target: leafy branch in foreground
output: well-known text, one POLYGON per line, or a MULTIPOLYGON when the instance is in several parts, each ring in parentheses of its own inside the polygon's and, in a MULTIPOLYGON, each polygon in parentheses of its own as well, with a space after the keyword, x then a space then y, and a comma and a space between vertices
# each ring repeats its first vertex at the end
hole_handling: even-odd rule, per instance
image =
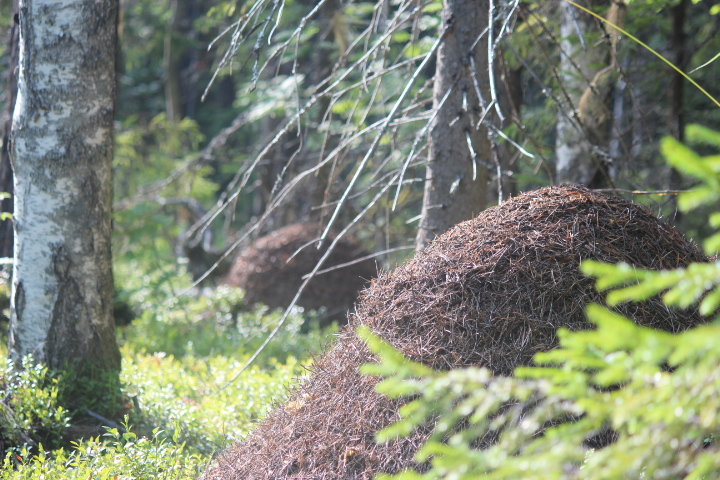
MULTIPOLYGON (((586 261, 581 267, 582 272, 597 279, 596 286, 600 291, 615 289, 608 294, 607 300, 610 305, 615 305, 629 301, 642 301, 664 292, 663 301, 670 307, 687 308, 699 301, 699 310, 702 315, 711 316, 720 306, 720 262, 694 263, 687 268, 667 271, 654 271, 638 269, 626 264, 611 265, 593 261, 586 261)), ((715 206, 720 198, 720 155, 701 156, 675 139, 668 137, 662 141, 661 148, 669 163, 680 172, 698 179, 702 183, 678 196, 678 207, 686 212, 705 206, 715 206)), ((706 144, 720 151, 720 133, 695 124, 687 128, 687 141, 706 144)), ((714 233, 702 243, 707 255, 713 255, 720 251, 720 233, 714 233)), ((714 228, 720 227, 720 211, 709 215, 709 225, 714 228)))
MULTIPOLYGON (((588 305, 587 316, 597 329, 590 331, 571 332, 565 329, 559 331, 560 348, 535 356, 537 366, 516 369, 514 377, 494 377, 487 369, 475 368, 440 372, 407 360, 392 347, 366 329, 358 331, 381 362, 363 367, 363 373, 383 377, 377 390, 391 397, 408 400, 400 410, 401 420, 376 434, 380 443, 408 434, 422 425, 432 424, 433 434, 416 455, 419 463, 428 467, 424 473, 409 471, 392 476, 380 475, 385 479, 517 479, 716 478, 720 475, 720 446, 717 441, 720 428, 720 349, 716 348, 720 332, 720 323, 708 324, 676 335, 639 326, 627 318, 598 305, 588 305)), ((597 278, 598 289, 614 289, 607 298, 611 305, 626 301, 641 301, 664 292, 663 299, 669 306, 686 308, 699 302, 704 315, 715 315, 720 305, 720 265, 716 262, 690 264, 689 268, 658 272, 635 269, 630 266, 585 262, 582 271, 597 278)), ((679 198, 679 205, 685 212, 720 199, 720 156, 701 156, 672 139, 664 139, 662 148, 670 163, 684 173, 702 180, 699 185, 679 198)), ((720 134, 694 125, 688 129, 688 139, 720 148, 720 134)), ((720 234, 716 234, 704 242, 706 252, 714 253, 720 243, 720 234)), ((710 215, 711 226, 720 226, 720 212, 710 215)))
POLYGON ((413 399, 401 409, 402 420, 377 434, 381 443, 406 434, 429 421, 435 422, 434 434, 418 453, 418 462, 430 461, 431 469, 425 473, 409 472, 380 478, 403 480, 456 478, 521 479, 710 478, 720 473, 720 457, 715 439, 720 425, 720 374, 717 369, 720 353, 716 346, 720 325, 707 325, 675 336, 643 327, 595 304, 587 309, 590 320, 597 325, 597 330, 585 332, 561 331, 561 348, 538 356, 537 361, 550 366, 521 368, 514 377, 494 377, 485 369, 471 368, 446 372, 425 370, 424 365, 397 362, 397 352, 367 330, 361 333, 381 360, 381 365, 366 365, 363 372, 385 377, 377 389, 390 397, 413 399), (401 365, 401 373, 396 375, 394 368, 401 365), (602 447, 613 436, 616 441, 602 447))

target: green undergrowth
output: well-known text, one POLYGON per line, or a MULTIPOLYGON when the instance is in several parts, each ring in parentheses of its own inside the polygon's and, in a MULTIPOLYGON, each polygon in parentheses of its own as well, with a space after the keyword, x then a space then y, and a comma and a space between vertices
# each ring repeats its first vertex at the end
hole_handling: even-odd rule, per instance
MULTIPOLYGON (((138 352, 147 353, 161 352, 178 358, 187 356, 200 357, 224 356, 237 359, 248 353, 254 352, 263 342, 269 333, 277 326, 282 314, 279 310, 272 311, 263 306, 248 308, 243 303, 242 292, 237 289, 221 286, 193 298, 179 297, 168 307, 163 306, 144 311, 138 319, 134 320, 131 327, 121 330, 122 341, 138 352)), ((273 342, 268 345, 259 359, 259 363, 282 361, 289 357, 302 357, 321 350, 328 339, 328 334, 337 327, 320 328, 315 314, 302 312, 298 309, 289 315, 273 342)))
POLYGON ((146 436, 140 436, 128 429, 129 425, 125 424, 122 431, 116 428, 109 429, 105 435, 74 444, 67 448, 32 455, 26 450, 10 453, 4 459, 0 472, 4 480, 38 480, 42 479, 65 480, 188 480, 198 478, 207 462, 206 457, 188 451, 185 444, 167 438, 163 431, 157 430, 146 436))
POLYGON ((186 443, 189 450, 205 454, 210 454, 237 440, 249 431, 251 427, 267 413, 274 403, 284 400, 288 387, 306 371, 294 357, 288 357, 284 362, 268 361, 264 367, 254 366, 233 381, 235 375, 248 358, 236 359, 220 356, 202 358, 189 356, 180 358, 158 354, 134 354, 128 349, 124 349, 123 383, 132 408, 132 417, 138 428, 145 432, 157 427, 167 432, 178 432, 176 436, 186 443))
POLYGON ((219 288, 195 297, 183 297, 173 302, 157 302, 154 308, 148 308, 128 326, 119 329, 123 367, 121 375, 125 417, 123 425, 115 423, 80 441, 72 440, 72 429, 80 418, 88 419, 82 412, 69 411, 60 405, 58 390, 61 379, 27 360, 28 368, 18 373, 6 359, 0 366, 0 409, 0 448, 4 453, 0 478, 9 480, 53 478, 58 480, 91 479, 196 479, 216 452, 240 439, 278 403, 285 399, 291 387, 305 374, 314 354, 322 349, 336 327, 320 328, 314 315, 299 310, 291 314, 275 340, 251 367, 238 376, 239 372, 266 337, 278 324, 282 313, 260 308, 248 309, 243 305, 241 292, 219 288))
POLYGON ((49 375, 46 366, 35 364, 31 356, 26 357, 21 368, 17 368, 13 361, 4 356, 0 360, 0 439, 4 446, 15 446, 26 445, 33 448, 41 443, 52 447, 61 445, 63 433, 70 424, 70 413, 58 402, 59 394, 58 378, 49 375))

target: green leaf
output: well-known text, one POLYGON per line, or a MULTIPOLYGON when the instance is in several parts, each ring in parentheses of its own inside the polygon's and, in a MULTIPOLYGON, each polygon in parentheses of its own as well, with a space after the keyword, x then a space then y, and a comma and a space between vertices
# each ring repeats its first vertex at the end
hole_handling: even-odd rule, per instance
MULTIPOLYGON (((695 124, 687 125, 686 132, 686 137, 689 142, 698 143, 704 143, 716 147, 720 149, 720 132, 712 130, 703 126, 695 124)), ((716 59, 720 54, 718 54, 712 60, 716 59)))
POLYGON ((708 256, 712 256, 720 251, 720 233, 716 233, 706 239, 703 243, 703 248, 705 252, 708 256))
POLYGON ((628 282, 637 280, 639 271, 634 267, 626 263, 610 264, 593 260, 586 260, 581 263, 580 268, 581 272, 589 276, 597 277, 596 288, 600 291, 604 291, 617 286, 627 284, 628 282))
POLYGON ((443 4, 442 2, 438 0, 434 0, 434 1, 430 3, 423 8, 423 13, 437 13, 443 10, 443 4))
POLYGON ((720 194, 717 189, 711 186, 699 186, 689 191, 683 193, 678 196, 678 206, 683 212, 688 212, 707 204, 713 204, 720 198, 720 194))
POLYGON ((720 228, 720 212, 714 212, 716 213, 712 213, 709 217, 709 224, 714 228, 720 228))
POLYGON ((714 172, 704 164, 700 156, 686 146, 681 143, 673 137, 665 137, 661 142, 661 151, 667 159, 668 163, 684 174, 692 176, 702 180, 714 177, 714 172))
POLYGON ((720 306, 720 286, 717 286, 705 296, 699 306, 699 313, 705 316, 709 316, 713 314, 717 311, 720 306))

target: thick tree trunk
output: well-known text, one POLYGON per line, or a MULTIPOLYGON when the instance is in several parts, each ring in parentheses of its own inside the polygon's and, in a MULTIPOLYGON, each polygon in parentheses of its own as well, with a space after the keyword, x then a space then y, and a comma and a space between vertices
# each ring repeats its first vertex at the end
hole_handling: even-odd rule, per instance
MULTIPOLYGON (((673 19, 672 24, 672 39, 673 61, 682 71, 687 71, 688 60, 687 49, 687 35, 685 31, 688 4, 688 0, 682 0, 671 9, 673 19)), ((685 80, 679 73, 674 72, 670 84, 670 107, 668 113, 669 126, 670 134, 682 142, 684 138, 685 123, 684 112, 684 90, 685 80)), ((682 177, 677 170, 671 167, 668 182, 668 189, 682 189, 682 177)), ((676 210, 674 221, 679 221, 681 213, 676 210)))
POLYGON ((113 122, 116 89, 115 66, 118 0, 20 0, 20 48, 18 97, 13 119, 11 156, 15 173, 15 266, 12 286, 10 346, 12 357, 19 358, 28 354, 55 369, 72 368, 80 376, 118 372, 120 363, 112 316, 113 302, 113 281, 111 261, 111 237, 113 122))
MULTIPOLYGON (((3 129, 2 136, 2 148, 0 152, 0 192, 11 194, 9 198, 0 200, 0 213, 13 213, 13 175, 10 160, 9 144, 13 110, 17 92, 17 74, 19 31, 19 26, 14 20, 10 31, 8 68, 6 82, 7 101, 2 116, 3 129)), ((13 226, 11 220, 0 220, 0 257, 11 258, 13 254, 13 226)), ((13 18, 17 19, 18 7, 18 0, 13 0, 13 18)))
MULTIPOLYGON (((609 83, 609 79, 601 74, 601 69, 610 62, 610 43, 603 40, 604 30, 596 19, 567 3, 560 1, 561 19, 560 35, 561 56, 559 73, 562 87, 567 96, 559 114, 556 129, 556 175, 558 183, 573 183, 597 186, 592 184, 603 183, 602 160, 593 153, 593 143, 598 147, 607 149, 611 105, 606 97, 608 87, 612 93, 613 83, 609 83), (586 100, 595 100, 584 102, 584 119, 580 104, 584 96, 586 100), (591 85, 596 77, 603 85, 591 85), (582 120, 593 123, 585 126, 582 120)), ((602 2, 585 1, 581 3, 592 8, 602 2)))
POLYGON ((429 161, 427 168, 421 221, 416 242, 418 248, 423 248, 435 237, 454 225, 475 215, 484 207, 488 194, 488 173, 486 167, 490 162, 490 148, 486 130, 477 124, 482 114, 481 100, 477 98, 473 77, 480 86, 483 97, 488 100, 487 34, 478 39, 488 24, 488 2, 476 0, 446 0, 443 15, 443 25, 447 27, 446 37, 439 49, 434 84, 434 107, 440 109, 431 128, 429 161), (444 105, 439 105, 447 95, 444 105))

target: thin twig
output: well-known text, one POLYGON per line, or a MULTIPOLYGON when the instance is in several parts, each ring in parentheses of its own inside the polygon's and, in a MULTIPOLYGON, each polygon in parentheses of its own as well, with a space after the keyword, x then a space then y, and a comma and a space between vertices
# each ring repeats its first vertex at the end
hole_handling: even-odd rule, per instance
MULTIPOLYGON (((416 249, 414 245, 406 245, 404 246, 396 247, 383 250, 355 259, 354 260, 323 269, 316 272, 314 276, 317 276, 334 271, 374 258, 390 253, 399 251, 416 249)), ((310 277, 310 273, 302 276, 303 280, 310 277)))

